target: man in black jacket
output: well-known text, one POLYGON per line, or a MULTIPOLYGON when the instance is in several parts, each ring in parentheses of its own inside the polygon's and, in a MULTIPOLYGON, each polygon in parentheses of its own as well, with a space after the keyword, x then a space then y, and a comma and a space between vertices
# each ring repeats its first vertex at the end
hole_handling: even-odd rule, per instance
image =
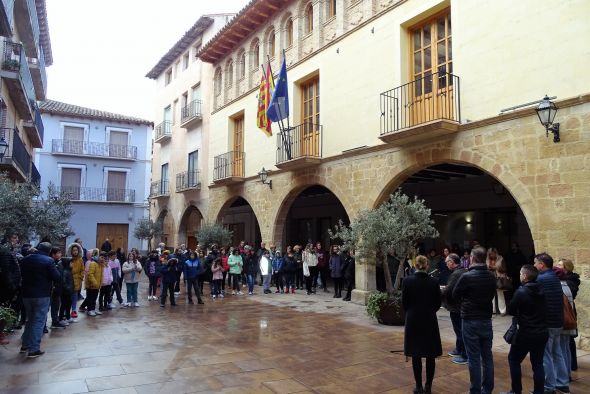
POLYGON ((504 394, 522 393, 521 370, 521 363, 530 352, 530 360, 533 371, 534 389, 533 393, 538 394, 544 393, 544 379, 543 356, 548 336, 548 332, 545 313, 546 304, 544 295, 540 286, 536 281, 538 274, 537 269, 531 265, 523 265, 520 270, 520 281, 522 285, 515 292, 511 301, 507 307, 507 311, 517 319, 518 329, 516 340, 511 346, 508 356, 510 370, 512 391, 504 394))
POLYGON ((472 263, 468 271, 460 277, 453 291, 453 298, 459 301, 462 321, 462 332, 467 355, 470 379, 470 394, 491 394, 494 387, 494 369, 492 349, 493 336, 492 325, 492 301, 496 293, 496 281, 494 276, 486 267, 486 251, 482 246, 477 246, 471 252, 472 263))
POLYGON ((455 349, 447 354, 452 357, 452 362, 458 364, 467 364, 468 361, 463 340, 461 324, 462 325, 460 310, 460 304, 452 296, 454 289, 459 279, 467 270, 460 267, 460 258, 456 253, 451 253, 446 257, 445 262, 448 269, 451 273, 448 278, 447 283, 442 292, 443 298, 443 305, 450 313, 450 317, 456 337, 455 349))
POLYGON ((51 249, 51 244, 47 242, 41 242, 37 248, 37 252, 26 257, 21 262, 23 303, 26 311, 27 320, 24 332, 22 336, 22 342, 21 353, 28 352, 27 358, 36 358, 45 353, 40 350, 41 340, 50 303, 50 297, 54 282, 60 281, 60 275, 53 260, 48 256, 51 249))

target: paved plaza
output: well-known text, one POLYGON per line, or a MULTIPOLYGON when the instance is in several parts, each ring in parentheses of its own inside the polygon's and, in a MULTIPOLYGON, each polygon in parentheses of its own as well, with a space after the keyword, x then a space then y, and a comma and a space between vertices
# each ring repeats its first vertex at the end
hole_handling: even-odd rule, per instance
MULTIPOLYGON (((47 353, 34 361, 18 354, 20 343, 17 333, 9 337, 11 344, 0 348, 0 393, 76 393, 80 392, 131 393, 181 393, 200 392, 247 393, 411 393, 414 385, 411 365, 403 355, 403 327, 383 327, 368 318, 364 307, 332 298, 331 292, 311 296, 303 294, 281 295, 229 296, 222 300, 205 299, 206 305, 188 305, 182 294, 178 300, 179 306, 161 309, 155 301, 147 302, 145 295, 140 308, 113 310, 95 318, 80 316, 79 322, 64 330, 53 330, 43 338, 42 348, 47 353)), ((463 393, 467 391, 469 378, 466 366, 452 364, 448 356, 438 358, 433 393, 463 393)), ((495 392, 509 390, 510 383, 507 360, 507 348, 501 337, 510 319, 494 318, 495 337, 494 348, 496 371, 495 392)), ((590 354, 580 351, 579 356, 580 369, 573 373, 572 393, 590 393, 590 354)), ((439 321, 445 354, 452 349, 453 336, 447 312, 441 310, 439 321)), ((523 364, 525 392, 533 387, 529 360, 523 364)), ((140 294, 145 294, 147 284, 140 283, 140 294)))

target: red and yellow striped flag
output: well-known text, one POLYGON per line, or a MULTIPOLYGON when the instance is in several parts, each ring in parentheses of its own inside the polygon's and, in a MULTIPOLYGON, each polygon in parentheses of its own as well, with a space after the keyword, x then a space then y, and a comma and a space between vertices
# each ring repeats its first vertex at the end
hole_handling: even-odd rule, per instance
POLYGON ((263 70, 260 87, 258 97, 257 125, 267 136, 272 136, 272 130, 271 123, 267 117, 266 112, 270 102, 271 97, 270 86, 272 82, 269 82, 268 77, 268 73, 264 74, 264 68, 263 70))

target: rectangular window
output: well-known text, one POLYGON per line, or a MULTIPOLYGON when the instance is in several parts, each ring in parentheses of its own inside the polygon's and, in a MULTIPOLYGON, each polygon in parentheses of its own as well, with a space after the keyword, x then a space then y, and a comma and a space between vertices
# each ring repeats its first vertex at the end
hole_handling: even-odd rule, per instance
POLYGON ((187 106, 188 104, 188 92, 186 92, 182 94, 181 99, 181 108, 183 108, 187 106))
POLYGON ((188 169, 187 167, 188 175, 188 186, 193 187, 197 186, 198 181, 198 177, 197 173, 198 169, 198 149, 188 154, 188 169))
POLYGON ((109 145, 108 149, 110 157, 125 158, 129 158, 129 148, 128 144, 129 138, 129 133, 124 131, 115 131, 111 130, 109 133, 109 145))
POLYGON ((244 115, 240 115, 240 116, 233 118, 233 146, 232 171, 232 176, 243 176, 243 163, 244 141, 244 115))
POLYGON ((172 110, 171 106, 167 106, 164 110, 163 118, 165 122, 171 122, 172 120, 172 110))
POLYGON ((336 0, 329 0, 328 3, 328 17, 332 17, 336 15, 336 0))
POLYGON ((201 94, 200 83, 199 85, 193 86, 191 89, 191 100, 193 101, 197 100, 201 100, 201 94))
POLYGON ((83 147, 85 131, 84 127, 68 126, 63 125, 63 153, 84 154, 84 145, 83 147))
POLYGON ((169 167, 168 163, 161 165, 161 178, 160 193, 163 194, 167 194, 169 190, 168 187, 168 183, 169 175, 168 171, 169 167))
POLYGON ((171 84, 170 83, 172 79, 172 70, 167 70, 165 74, 165 85, 171 84))
POLYGON ((126 201, 127 172, 119 171, 107 171, 107 193, 106 195, 107 201, 126 201))
POLYGON ((61 191, 68 194, 72 200, 80 200, 80 193, 82 181, 82 168, 75 168, 61 167, 61 191))
POLYGON ((175 101, 174 99, 172 110, 172 124, 176 124, 177 123, 178 109, 178 99, 176 99, 175 101))
POLYGON ((320 94, 319 75, 301 84, 302 96, 302 124, 301 129, 298 135, 292 136, 299 142, 300 152, 294 152, 304 156, 315 156, 319 155, 320 143, 320 94))
POLYGON ((184 54, 183 59, 183 70, 186 70, 188 68, 189 64, 189 54, 188 52, 184 54))

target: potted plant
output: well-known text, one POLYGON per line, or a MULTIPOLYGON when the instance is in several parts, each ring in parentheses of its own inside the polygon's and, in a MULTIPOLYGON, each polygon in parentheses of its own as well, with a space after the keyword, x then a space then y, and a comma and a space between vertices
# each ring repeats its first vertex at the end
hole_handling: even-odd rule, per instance
POLYGON ((367 304, 367 310, 369 314, 383 324, 396 325, 403 325, 405 321, 404 313, 401 301, 401 288, 402 280, 405 275, 404 262, 407 258, 414 255, 417 242, 421 239, 434 237, 438 237, 438 232, 433 226, 433 221, 431 217, 431 210, 424 205, 424 201, 415 197, 412 199, 398 190, 389 199, 377 208, 360 212, 356 219, 348 227, 341 220, 330 235, 332 239, 338 238, 342 241, 344 250, 354 249, 357 256, 363 259, 365 263, 383 266, 387 292, 376 292, 370 295, 367 304), (392 282, 391 274, 387 260, 388 253, 400 261, 399 267, 397 271, 395 283, 392 282))
POLYGON ((2 69, 8 70, 11 71, 18 71, 20 67, 19 61, 15 60, 11 59, 13 60, 4 60, 2 63, 2 69))

